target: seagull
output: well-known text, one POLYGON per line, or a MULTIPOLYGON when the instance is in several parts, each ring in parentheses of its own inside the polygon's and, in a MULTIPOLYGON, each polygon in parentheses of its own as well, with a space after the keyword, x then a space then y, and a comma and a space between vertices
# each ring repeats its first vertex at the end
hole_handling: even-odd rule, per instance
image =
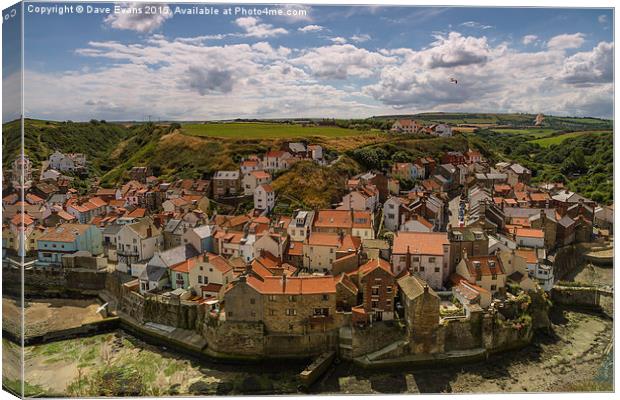
POLYGON ((108 305, 107 301, 106 303, 105 303, 99 307, 96 311, 96 313, 101 313, 108 305))
POLYGON ((457 79, 454 78, 450 78, 450 83, 458 84, 458 83, 457 79))

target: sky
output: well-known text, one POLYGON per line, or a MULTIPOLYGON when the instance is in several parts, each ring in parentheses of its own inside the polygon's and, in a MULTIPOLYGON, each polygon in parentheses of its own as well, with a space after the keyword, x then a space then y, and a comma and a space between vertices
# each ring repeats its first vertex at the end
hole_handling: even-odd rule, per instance
MULTIPOLYGON (((362 118, 377 115, 438 111, 469 112, 518 112, 576 116, 613 117, 613 12, 609 9, 432 7, 324 6, 269 6, 295 15, 222 15, 222 10, 236 5, 215 5, 220 15, 144 14, 144 4, 121 3, 125 10, 142 8, 143 14, 125 13, 43 15, 24 9, 24 41, 25 113, 26 117, 60 120, 141 120, 147 117, 164 120, 210 120, 240 118, 291 118, 295 117, 362 118)), ((5 64, 5 86, 19 77, 19 68, 5 64)), ((3 122, 15 118, 15 111, 3 109, 3 122)), ((193 5, 173 4, 169 7, 190 10, 193 5)), ((97 3, 98 8, 114 5, 97 3)), ((246 10, 263 6, 247 5, 246 10)))

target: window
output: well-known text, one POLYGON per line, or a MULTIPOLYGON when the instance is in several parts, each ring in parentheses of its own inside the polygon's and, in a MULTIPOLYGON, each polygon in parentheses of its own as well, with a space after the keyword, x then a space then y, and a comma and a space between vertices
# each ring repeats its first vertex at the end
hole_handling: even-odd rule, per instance
POLYGON ((420 260, 421 259, 417 256, 413 256, 415 257, 412 257, 412 261, 415 262, 419 262, 420 260))
POLYGON ((270 309, 269 311, 269 315, 271 316, 275 316, 276 314, 276 310, 274 309, 270 309))
POLYGON ((202 276, 199 275, 198 278, 198 283, 202 284, 202 276))
POLYGON ((425 268, 424 266, 420 266, 420 272, 424 272, 425 268))
POLYGON ((435 267, 434 272, 435 270, 435 274, 436 273, 440 272, 440 268, 439 267, 435 267))
POLYGON ((322 300, 324 301, 328 301, 329 299, 329 295, 325 294, 322 295, 322 300))
POLYGON ((203 271, 203 266, 200 266, 200 271, 203 271))
POLYGON ((378 308, 378 303, 379 305, 378 301, 372 301, 371 304, 372 308, 378 308))
POLYGON ((386 289, 386 293, 392 293, 392 286, 387 286, 386 289))
POLYGON ((405 262, 406 260, 406 256, 401 256, 400 259, 401 262, 405 262))
POLYGON ((296 313, 296 309, 286 309, 286 315, 289 316, 293 316, 297 315, 296 313))
POLYGON ((208 278, 207 276, 203 276, 203 282, 204 284, 208 284, 209 282, 208 278))
POLYGON ((288 297, 289 302, 296 302, 297 300, 297 296, 293 295, 289 296, 288 297))
POLYGON ((313 311, 313 315, 316 316, 328 316, 329 314, 329 309, 327 308, 315 308, 313 311))
POLYGON ((371 294, 374 296, 378 296, 379 294, 379 288, 377 287, 373 287, 371 291, 371 294))
POLYGON ((435 263, 435 259, 436 261, 435 257, 429 257, 429 262, 431 263, 435 263))
POLYGON ((496 274, 492 274, 492 280, 497 280, 497 275, 496 274))
POLYGON ((250 304, 255 304, 255 299, 253 298, 250 299, 250 304))
POLYGON ((269 295, 268 298, 269 301, 276 301, 276 296, 274 295, 269 295))
POLYGON ((231 311, 230 310, 227 314, 228 317, 232 317, 233 316, 233 312, 231 311))
POLYGON ((491 291, 495 291, 497 288, 497 286, 495 285, 491 285, 491 291))
POLYGON ((209 268, 209 272, 213 272, 213 268, 209 268))

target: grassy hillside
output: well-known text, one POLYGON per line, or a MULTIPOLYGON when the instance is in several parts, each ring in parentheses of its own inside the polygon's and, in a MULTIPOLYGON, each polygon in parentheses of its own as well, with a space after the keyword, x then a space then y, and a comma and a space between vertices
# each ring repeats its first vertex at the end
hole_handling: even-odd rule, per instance
POLYGON ((584 135, 595 135, 600 134, 611 133, 611 131, 575 131, 577 132, 572 132, 549 136, 531 141, 533 143, 537 144, 542 147, 548 147, 560 144, 567 139, 578 137, 584 135))
POLYGON ((613 199, 613 133, 609 131, 585 131, 562 134, 541 139, 533 137, 529 141, 524 139, 523 135, 507 134, 501 134, 488 130, 483 130, 468 136, 470 142, 478 144, 480 148, 487 150, 485 155, 494 161, 507 160, 515 160, 533 171, 533 182, 564 182, 571 189, 594 200, 605 203, 611 203, 613 199))
MULTIPOLYGON (((39 166, 41 161, 48 159, 49 155, 57 149, 63 152, 77 152, 86 154, 91 172, 98 174, 105 171, 111 167, 106 161, 109 153, 118 143, 132 134, 131 130, 120 125, 97 122, 90 123, 56 122, 34 120, 26 119, 24 129, 25 152, 34 163, 35 167, 39 166)), ((20 134, 20 124, 18 120, 3 125, 3 166, 8 166, 19 154, 21 145, 20 134)))
POLYGON ((298 124, 268 123, 253 122, 236 122, 232 123, 216 123, 194 124, 186 124, 182 126, 182 133, 193 136, 202 136, 228 138, 253 139, 296 138, 303 138, 316 136, 329 137, 336 137, 355 136, 369 133, 358 130, 341 128, 337 126, 305 126, 298 124))
POLYGON ((275 212, 287 213, 296 208, 307 208, 311 209, 322 208, 328 208, 332 204, 340 201, 345 193, 345 184, 347 178, 362 171, 356 162, 344 156, 334 166, 320 166, 313 162, 307 161, 299 162, 276 178, 272 184, 281 203, 280 208, 275 212))

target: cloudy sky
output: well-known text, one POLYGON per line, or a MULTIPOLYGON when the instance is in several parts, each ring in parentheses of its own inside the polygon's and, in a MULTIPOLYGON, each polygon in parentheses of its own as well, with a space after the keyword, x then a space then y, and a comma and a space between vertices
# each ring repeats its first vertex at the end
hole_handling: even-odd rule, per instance
MULTIPOLYGON (((610 9, 548 9, 286 6, 292 9, 304 9, 307 16, 282 16, 94 15, 25 15, 25 116, 58 120, 88 120, 92 118, 114 120, 142 120, 147 114, 160 119, 181 120, 296 117, 365 117, 374 115, 431 111, 518 112, 607 117, 613 116, 613 15, 610 9)), ((8 81, 19 74, 9 68, 4 77, 8 81)), ((3 109, 3 121, 15 117, 3 109)))

